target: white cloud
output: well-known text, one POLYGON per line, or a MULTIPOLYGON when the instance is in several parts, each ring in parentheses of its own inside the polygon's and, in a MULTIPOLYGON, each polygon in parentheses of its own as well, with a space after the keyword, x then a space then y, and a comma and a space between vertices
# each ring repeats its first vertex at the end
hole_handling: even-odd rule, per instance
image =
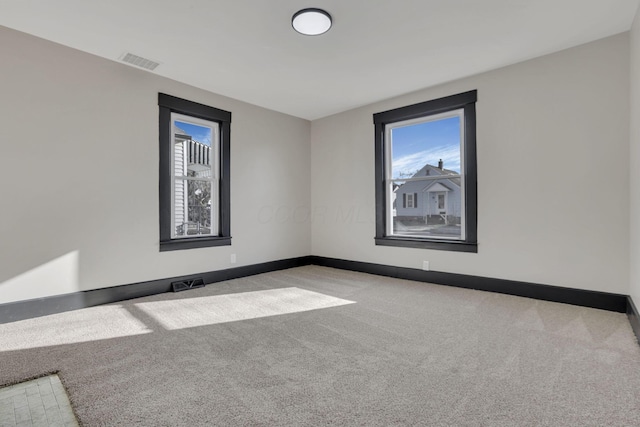
POLYGON ((460 154, 458 146, 442 146, 400 157, 393 160, 392 168, 393 172, 393 178, 408 177, 413 175, 428 163, 436 167, 441 158, 444 164, 444 168, 458 172, 460 171, 460 154))

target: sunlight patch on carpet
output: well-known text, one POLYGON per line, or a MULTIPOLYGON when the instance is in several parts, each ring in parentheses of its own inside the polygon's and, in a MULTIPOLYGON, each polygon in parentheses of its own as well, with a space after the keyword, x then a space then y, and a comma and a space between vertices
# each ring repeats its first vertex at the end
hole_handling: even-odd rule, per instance
POLYGON ((119 305, 94 307, 11 323, 0 324, 0 352, 5 351, 71 344, 123 337, 145 334, 152 332, 148 327, 129 313, 126 309, 119 305))
POLYGON ((174 300, 139 303, 135 305, 152 317, 168 330, 172 330, 209 325, 251 319, 300 312, 346 305, 354 302, 294 287, 286 288, 203 297, 174 300))

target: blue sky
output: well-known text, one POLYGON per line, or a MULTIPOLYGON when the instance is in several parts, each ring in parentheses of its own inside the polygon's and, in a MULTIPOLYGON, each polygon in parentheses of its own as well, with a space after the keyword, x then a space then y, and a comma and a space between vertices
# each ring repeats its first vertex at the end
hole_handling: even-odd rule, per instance
POLYGON ((188 123, 176 120, 175 125, 183 130, 195 140, 211 147, 212 134, 210 127, 201 126, 188 123))
POLYGON ((445 119, 392 129, 392 178, 399 178, 410 177, 427 164, 437 166, 440 159, 444 161, 444 168, 460 172, 460 119, 458 116, 445 119))

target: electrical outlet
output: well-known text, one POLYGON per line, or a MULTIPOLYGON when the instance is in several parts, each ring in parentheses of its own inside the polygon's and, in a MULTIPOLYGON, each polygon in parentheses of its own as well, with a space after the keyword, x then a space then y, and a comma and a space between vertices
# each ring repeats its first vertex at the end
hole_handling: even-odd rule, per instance
POLYGON ((230 262, 231 264, 235 264, 236 262, 236 254, 231 254, 230 257, 230 262))
POLYGON ((425 271, 429 271, 430 270, 429 261, 423 261, 422 269, 425 271))

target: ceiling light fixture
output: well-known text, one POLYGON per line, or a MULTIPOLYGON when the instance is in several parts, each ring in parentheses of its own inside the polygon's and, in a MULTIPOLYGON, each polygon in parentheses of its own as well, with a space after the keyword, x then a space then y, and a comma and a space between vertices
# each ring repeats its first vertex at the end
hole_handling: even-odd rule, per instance
POLYGON ((322 9, 312 8, 306 8, 295 13, 292 18, 292 27, 298 32, 304 35, 319 35, 328 31, 332 25, 332 19, 330 14, 322 9))

